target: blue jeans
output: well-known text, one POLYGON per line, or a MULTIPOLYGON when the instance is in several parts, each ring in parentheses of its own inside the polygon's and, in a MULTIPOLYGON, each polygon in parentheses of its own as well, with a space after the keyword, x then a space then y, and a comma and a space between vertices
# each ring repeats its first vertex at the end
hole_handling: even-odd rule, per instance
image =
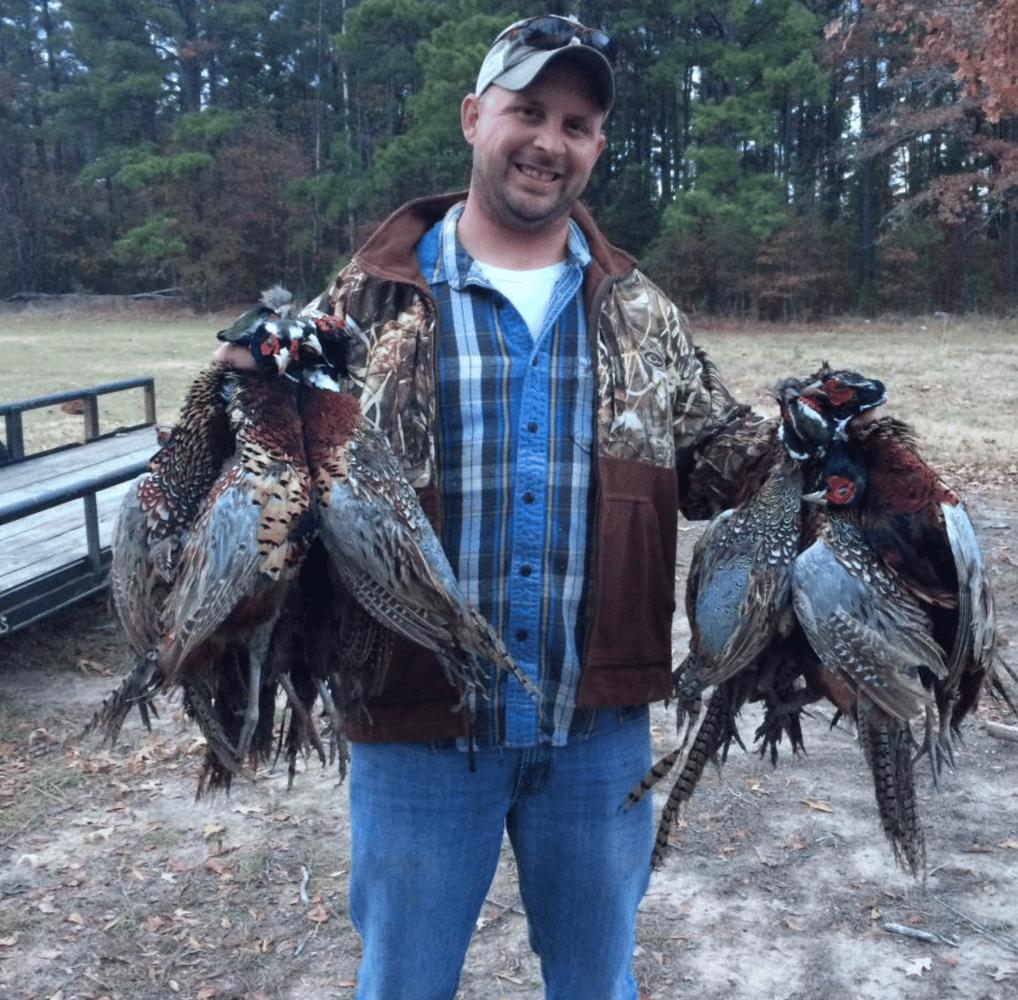
POLYGON ((651 765, 648 713, 640 711, 636 718, 560 747, 476 750, 476 773, 470 773, 467 753, 425 744, 357 744, 353 746, 350 779, 352 846, 350 914, 363 943, 356 1000, 453 1000, 466 951, 498 863, 503 832, 507 830, 515 853, 532 950, 539 956, 548 1000, 636 1000, 638 993, 631 967, 637 909, 648 884, 654 831, 650 796, 629 813, 619 809, 627 793, 651 765))

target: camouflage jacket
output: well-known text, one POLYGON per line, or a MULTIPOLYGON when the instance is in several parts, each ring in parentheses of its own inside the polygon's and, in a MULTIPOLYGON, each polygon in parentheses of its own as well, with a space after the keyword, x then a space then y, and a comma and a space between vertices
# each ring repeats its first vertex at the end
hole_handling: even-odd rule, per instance
MULTIPOLYGON (((588 571, 594 577, 586 618, 586 647, 577 697, 579 707, 634 706, 667 697, 671 691, 671 629, 675 602, 675 558, 679 510, 689 519, 703 519, 730 505, 749 481, 757 481, 773 452, 774 426, 734 400, 706 355, 694 345, 685 319, 665 295, 636 268, 632 259, 606 242, 583 207, 578 205, 573 216, 586 236, 592 256, 583 284, 598 381, 595 532, 588 571)), ((415 244, 464 193, 414 201, 395 212, 374 234, 309 309, 342 315, 355 340, 350 367, 364 414, 386 432, 441 536, 440 507, 435 480, 437 409, 434 350, 437 314, 429 288, 417 267, 415 244)), ((463 714, 450 711, 459 699, 430 653, 411 644, 398 642, 381 694, 368 705, 370 716, 348 720, 351 739, 369 741, 428 740, 463 735, 463 714)))

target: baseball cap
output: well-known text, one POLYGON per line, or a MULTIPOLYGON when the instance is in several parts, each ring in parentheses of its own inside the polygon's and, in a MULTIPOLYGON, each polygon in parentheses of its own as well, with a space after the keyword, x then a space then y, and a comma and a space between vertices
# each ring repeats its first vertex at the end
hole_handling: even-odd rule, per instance
POLYGON ((603 109, 609 111, 614 103, 615 93, 614 80, 615 44, 607 34, 597 29, 587 28, 574 19, 553 15, 542 15, 517 21, 499 34, 482 63, 475 92, 479 96, 492 84, 514 92, 526 88, 552 60, 565 56, 580 62, 587 70, 603 109))

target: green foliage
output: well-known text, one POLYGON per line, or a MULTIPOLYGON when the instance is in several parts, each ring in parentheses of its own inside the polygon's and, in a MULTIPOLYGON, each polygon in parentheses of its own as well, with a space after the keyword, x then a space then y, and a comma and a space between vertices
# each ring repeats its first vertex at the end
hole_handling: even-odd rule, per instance
POLYGON ((248 125, 251 119, 248 113, 212 107, 198 113, 184 114, 175 122, 172 133, 172 141, 181 145, 202 148, 213 148, 248 125))
POLYGON ((182 259, 188 248, 186 241, 180 237, 180 227, 175 219, 164 213, 151 216, 142 224, 114 243, 115 256, 122 262, 141 261, 161 267, 169 267, 174 261, 182 259))
POLYGON ((620 175, 612 179, 606 186, 604 197, 605 204, 598 214, 599 225, 609 240, 633 255, 638 255, 649 245, 659 231, 661 215, 659 200, 656 196, 653 172, 646 164, 632 163, 625 166, 620 175))
POLYGON ((647 263, 688 307, 793 315, 861 306, 873 311, 895 302, 948 309, 1018 301, 1018 255, 1012 199, 1018 156, 1006 25, 1017 0, 851 2, 842 0, 586 0, 578 5, 500 0, 136 0, 8 0, 0 24, 0 295, 19 289, 132 291, 156 278, 186 285, 196 303, 214 305, 251 297, 265 281, 283 280, 309 292, 362 241, 377 221, 408 197, 465 186, 471 157, 460 131, 459 108, 494 34, 521 16, 566 11, 613 34, 621 52, 616 105, 606 124, 608 145, 584 197, 611 240, 647 263), (827 268, 810 253, 811 241, 835 254, 836 267, 827 268), (979 113, 961 114, 964 97, 979 113))
MULTIPOLYGON (((430 191, 444 191, 464 188, 468 182, 470 166, 469 150, 463 139, 460 124, 460 108, 464 95, 474 90, 478 69, 491 40, 503 25, 503 19, 481 14, 468 15, 440 25, 418 44, 416 51, 425 78, 420 91, 407 100, 407 129, 377 152, 372 178, 377 191, 389 193, 389 201, 400 202, 410 195, 430 191)), ((459 5, 467 9, 477 6, 474 2, 459 5)))

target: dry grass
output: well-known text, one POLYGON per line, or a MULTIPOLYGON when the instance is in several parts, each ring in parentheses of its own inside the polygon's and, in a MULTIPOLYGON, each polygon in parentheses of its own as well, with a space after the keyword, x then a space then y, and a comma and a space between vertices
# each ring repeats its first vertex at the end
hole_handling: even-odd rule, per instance
POLYGON ((1015 405, 1018 370, 1018 323, 990 318, 957 319, 949 317, 895 322, 851 321, 819 327, 694 325, 697 338, 720 367, 730 387, 740 399, 767 413, 777 412, 766 390, 780 375, 813 372, 825 358, 834 366, 882 378, 887 385, 889 413, 914 425, 924 453, 933 464, 944 467, 967 465, 1018 473, 1018 409, 1015 405))
MULTIPOLYGON (((781 376, 811 372, 826 358, 833 365, 881 377, 887 382, 891 412, 914 425, 928 459, 939 466, 963 465, 1013 470, 1018 457, 1015 387, 1018 370, 1018 329, 1012 319, 942 317, 891 322, 838 321, 822 326, 731 325, 693 317, 694 335, 716 361, 736 395, 764 412, 775 412, 766 388, 781 376)), ((95 315, 34 309, 0 314, 0 349, 9 362, 0 372, 0 400, 11 400, 136 376, 155 375, 158 421, 173 423, 188 386, 218 345, 214 334, 233 318, 233 313, 201 316, 177 313, 95 315)), ((80 439, 82 420, 53 408, 26 415, 26 446, 31 451, 80 439)), ((132 392, 100 399, 101 429, 138 422, 142 413, 141 394, 132 392)))
MULTIPOLYGON (((134 377, 155 376, 157 419, 160 423, 173 423, 189 385, 209 360, 218 343, 215 334, 234 317, 210 315, 198 317, 184 313, 102 316, 33 309, 20 312, 0 312, 0 351, 8 362, 0 371, 0 401, 7 402, 134 377)), ((83 439, 83 417, 62 412, 57 406, 25 412, 24 421, 25 446, 28 453, 83 439)), ((100 429, 104 432, 140 422, 144 416, 142 391, 138 390, 99 397, 100 429)))

